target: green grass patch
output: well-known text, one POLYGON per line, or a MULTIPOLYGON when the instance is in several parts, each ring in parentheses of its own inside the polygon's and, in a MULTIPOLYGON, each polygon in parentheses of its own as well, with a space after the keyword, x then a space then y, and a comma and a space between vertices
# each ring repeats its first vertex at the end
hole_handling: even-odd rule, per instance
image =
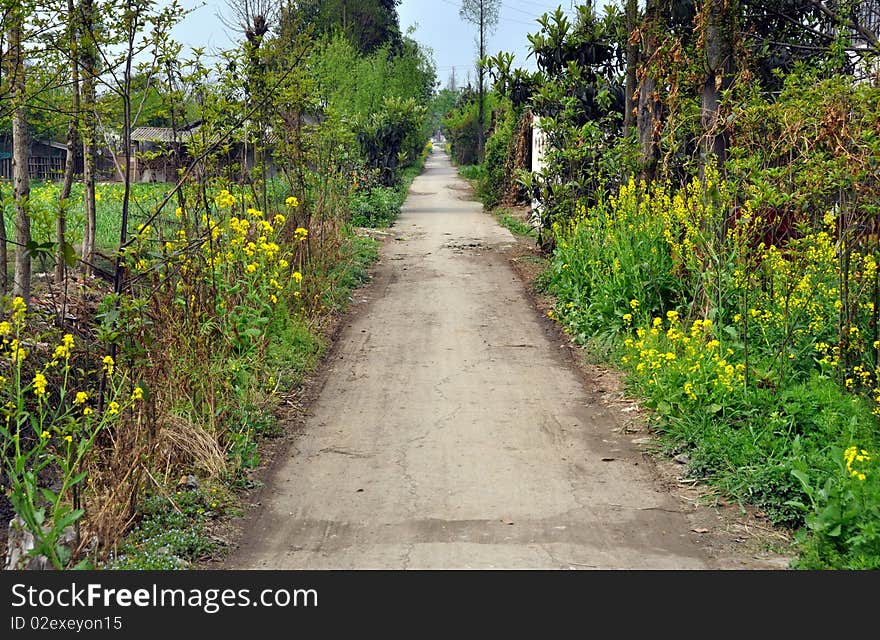
POLYGON ((519 218, 514 216, 507 209, 502 209, 495 212, 496 218, 500 225, 510 230, 513 234, 518 236, 535 238, 537 234, 536 230, 531 226, 519 218))
POLYGON ((470 181, 479 181, 485 178, 486 172, 485 168, 481 165, 463 165, 458 167, 458 172, 460 176, 470 181))
POLYGON ((223 501, 215 493, 196 490, 180 490, 171 496, 151 495, 140 503, 137 523, 116 551, 102 567, 111 570, 181 570, 209 557, 220 549, 218 545, 205 534, 205 524, 208 519, 222 513, 223 501))
POLYGON ((424 166, 424 157, 418 162, 409 166, 401 172, 399 183, 392 187, 377 186, 356 192, 352 197, 350 205, 351 209, 351 224, 356 227, 373 228, 388 228, 396 220, 407 197, 409 188, 414 180, 421 172, 424 166))

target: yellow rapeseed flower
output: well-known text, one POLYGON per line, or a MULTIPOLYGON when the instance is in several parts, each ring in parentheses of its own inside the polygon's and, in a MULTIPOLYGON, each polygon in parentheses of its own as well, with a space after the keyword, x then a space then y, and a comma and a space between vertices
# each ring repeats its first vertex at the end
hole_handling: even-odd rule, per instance
POLYGON ((10 343, 10 359, 13 364, 20 364, 28 356, 28 351, 23 347, 21 345, 19 339, 13 339, 10 343))
POLYGON ((17 295, 13 300, 12 305, 12 319, 14 324, 19 325, 23 322, 27 308, 27 306, 23 298, 17 295))
POLYGON ((47 380, 45 376, 41 373, 37 373, 33 379, 34 394, 38 396, 43 396, 46 394, 47 380))
POLYGON ((224 189, 215 198, 215 204, 219 207, 228 208, 234 205, 236 200, 234 195, 231 194, 228 190, 224 189))
POLYGON ((103 358, 102 362, 105 369, 108 375, 112 375, 114 370, 115 363, 113 357, 108 354, 103 358))
POLYGON ((144 399, 143 398, 143 389, 139 386, 137 386, 133 391, 132 396, 132 400, 136 401, 144 399))
POLYGON ((296 196, 289 196, 285 201, 286 206, 290 208, 296 208, 299 206, 299 202, 296 196))

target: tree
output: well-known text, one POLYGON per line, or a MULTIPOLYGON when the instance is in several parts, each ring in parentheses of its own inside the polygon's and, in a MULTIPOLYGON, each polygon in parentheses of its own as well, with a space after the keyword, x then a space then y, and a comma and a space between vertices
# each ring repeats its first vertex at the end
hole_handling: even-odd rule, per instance
POLYGON ((91 275, 96 245, 96 200, 95 196, 97 144, 97 120, 96 116, 97 96, 96 91, 98 44, 96 33, 96 11, 93 0, 79 0, 78 13, 78 25, 80 29, 79 56, 79 67, 81 75, 81 134, 83 149, 83 173, 85 217, 81 253, 81 257, 84 275, 91 275))
POLYGON ((28 299, 30 294, 31 276, 31 248, 30 219, 28 211, 28 201, 30 190, 28 167, 29 161, 29 148, 26 109, 25 59, 23 37, 25 8, 21 5, 11 10, 8 19, 9 52, 7 61, 11 103, 13 111, 12 131, 13 143, 13 195, 15 206, 15 260, 13 284, 13 295, 28 299))
POLYGON ((659 131, 662 120, 662 103, 659 98, 656 78, 650 67, 658 48, 659 31, 662 25, 660 18, 660 0, 647 0, 642 30, 641 57, 638 73, 640 77, 637 115, 636 119, 640 152, 641 174, 647 178, 653 178, 659 154, 659 131))
POLYGON ((485 81, 486 67, 485 62, 487 41, 488 37, 498 23, 500 0, 463 0, 459 16, 478 27, 478 58, 477 65, 478 87, 478 120, 477 143, 477 157, 480 162, 484 154, 485 140, 485 124, 484 120, 485 102, 485 81))
POLYGON ((387 44, 393 53, 397 52, 403 43, 397 12, 397 7, 401 0, 304 0, 296 3, 303 30, 311 28, 317 36, 329 35, 337 31, 341 32, 361 53, 367 55, 387 44))
POLYGON ((624 131, 628 132, 634 124, 634 100, 637 88, 638 43, 635 36, 638 20, 638 0, 626 0, 625 11, 625 27, 627 36, 626 57, 625 109, 624 114, 624 131))
POLYGON ((706 75, 702 86, 701 122, 703 133, 703 148, 705 157, 714 156, 720 164, 724 162, 727 154, 728 138, 725 125, 719 122, 722 92, 730 87, 734 70, 734 59, 733 50, 737 11, 736 0, 705 0, 702 9, 701 21, 706 75))
MULTIPOLYGON (((8 253, 6 224, 4 215, 0 215, 0 270, 0 294, 6 294, 9 288, 8 273, 8 253)), ((10 91, 8 85, 2 81, 7 74, 6 42, 5 44, 6 34, 3 29, 0 29, 0 100, 8 101, 10 91)), ((3 1, 0 5, 0 24, 6 24, 10 18, 13 8, 9 3, 3 1)), ((0 110, 0 127, 7 130, 7 115, 0 110)), ((2 201, 2 189, 0 189, 0 201, 2 201)))
MULTIPOLYGON (((263 209, 267 207, 266 161, 268 117, 266 110, 267 102, 267 65, 262 45, 271 28, 278 21, 279 9, 273 0, 227 0, 227 5, 232 13, 235 26, 244 34, 245 84, 248 103, 245 107, 252 111, 257 130, 254 147, 254 153, 256 169, 259 173, 260 202, 263 209)), ((241 166, 246 166, 244 159, 241 166)))
POLYGON ((78 130, 79 124, 80 97, 78 48, 79 36, 78 18, 75 9, 74 0, 67 0, 68 16, 67 43, 70 53, 69 67, 71 74, 71 111, 66 138, 67 152, 62 186, 60 195, 56 221, 56 248, 55 281, 59 286, 64 282, 67 257, 66 228, 66 205, 70 194, 74 176, 76 151, 80 141, 78 130))

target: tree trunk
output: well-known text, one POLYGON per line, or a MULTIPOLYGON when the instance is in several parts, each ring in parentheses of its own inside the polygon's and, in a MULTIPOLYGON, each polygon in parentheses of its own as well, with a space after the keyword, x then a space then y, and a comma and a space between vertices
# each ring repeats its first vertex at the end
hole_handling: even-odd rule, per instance
POLYGON ((26 97, 24 55, 22 44, 22 17, 19 11, 14 11, 9 32, 9 46, 11 99, 14 110, 12 124, 13 148, 12 168, 13 174, 13 192, 15 207, 15 258, 13 288, 13 295, 22 297, 27 301, 30 295, 31 279, 31 259, 29 245, 31 241, 29 212, 28 214, 29 182, 28 164, 29 160, 29 145, 25 104, 26 97))
POLYGON ((645 14, 640 74, 641 76, 637 119, 640 153, 640 166, 642 178, 649 180, 655 177, 659 153, 659 132, 662 119, 662 106, 657 89, 657 82, 649 67, 657 47, 657 32, 661 26, 660 23, 659 0, 647 0, 645 14))
MULTIPOLYGON (((7 244, 8 240, 5 222, 5 218, 0 211, 0 268, 2 268, 2 273, 0 273, 0 295, 5 295, 9 289, 8 266, 8 249, 7 244)), ((2 189, 0 189, 0 201, 2 201, 2 189)))
POLYGON ((80 101, 79 92, 79 64, 77 51, 78 31, 74 4, 73 0, 67 0, 68 16, 69 23, 68 30, 70 56, 72 103, 72 113, 68 126, 66 137, 66 156, 65 167, 56 220, 56 258, 54 278, 57 285, 62 286, 65 277, 67 256, 65 251, 66 239, 66 213, 67 201, 70 195, 75 169, 76 150, 79 143, 79 137, 78 133, 80 101))
POLYGON ((95 181, 96 167, 96 143, 97 131, 95 111, 96 104, 95 79, 96 69, 94 33, 94 10, 92 0, 82 0, 80 5, 83 34, 81 45, 82 95, 81 112, 83 124, 83 172, 85 217, 81 255, 83 263, 83 272, 85 276, 91 275, 95 252, 96 218, 95 181))
POLYGON ((478 82, 478 98, 479 102, 478 109, 477 153, 477 163, 481 164, 484 156, 485 138, 484 122, 485 108, 485 86, 484 82, 485 74, 483 66, 483 59, 485 56, 485 42, 486 28, 484 0, 480 0, 479 43, 478 82))
POLYGON ((637 87, 638 43, 631 37, 637 26, 638 14, 638 0, 626 0, 626 32, 628 36, 626 51, 626 75, 624 109, 624 133, 627 134, 634 125, 635 121, 634 112, 637 103, 635 98, 637 87))
MULTIPOLYGON (((114 293, 121 294, 124 289, 126 267, 123 257, 123 250, 126 246, 128 241, 128 227, 130 208, 131 186, 131 133, 132 125, 131 86, 132 64, 135 34, 130 32, 129 37, 122 96, 123 102, 123 115, 124 185, 120 231, 119 248, 116 259, 114 274, 114 293)), ((116 351, 116 344, 112 343, 110 355, 115 357, 116 351)), ((103 404, 103 395, 101 400, 103 404)))
POLYGON ((734 70, 733 47, 733 39, 735 31, 735 15, 734 0, 705 0, 703 7, 703 33, 705 62, 707 71, 702 90, 701 119, 703 134, 703 151, 706 162, 713 156, 721 165, 726 159, 729 142, 726 127, 720 121, 721 95, 731 84, 734 70))

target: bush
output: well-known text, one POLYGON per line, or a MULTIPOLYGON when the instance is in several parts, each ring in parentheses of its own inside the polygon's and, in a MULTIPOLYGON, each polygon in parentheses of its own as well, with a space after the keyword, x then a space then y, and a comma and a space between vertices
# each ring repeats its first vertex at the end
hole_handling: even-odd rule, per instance
POLYGON ((511 146, 517 123, 516 114, 512 108, 507 107, 496 112, 498 123, 487 140, 484 161, 483 160, 484 174, 479 181, 478 194, 484 205, 488 208, 493 208, 501 203, 507 192, 512 178, 508 172, 508 158, 511 152, 511 146))
POLYGON ((352 217, 351 222, 354 226, 367 227, 380 227, 389 226, 398 215, 402 201, 399 189, 391 187, 375 187, 366 191, 357 193, 352 197, 351 204, 352 217))
POLYGON ((874 454, 880 447, 876 417, 880 412, 875 353, 880 343, 872 342, 876 263, 873 253, 851 252, 848 265, 839 258, 846 253, 846 238, 837 237, 837 219, 830 213, 813 229, 803 228, 781 248, 763 245, 763 221, 747 200, 735 216, 728 216, 736 189, 709 167, 703 180, 695 179, 679 190, 663 183, 639 184, 633 181, 593 207, 581 206, 567 224, 555 223, 557 246, 547 279, 558 300, 555 314, 580 343, 600 341, 620 360, 631 388, 655 410, 656 426, 668 452, 688 452, 690 477, 703 479, 739 500, 758 506, 777 524, 805 528, 800 538, 804 568, 874 568, 880 560, 880 495, 875 484, 874 454))

